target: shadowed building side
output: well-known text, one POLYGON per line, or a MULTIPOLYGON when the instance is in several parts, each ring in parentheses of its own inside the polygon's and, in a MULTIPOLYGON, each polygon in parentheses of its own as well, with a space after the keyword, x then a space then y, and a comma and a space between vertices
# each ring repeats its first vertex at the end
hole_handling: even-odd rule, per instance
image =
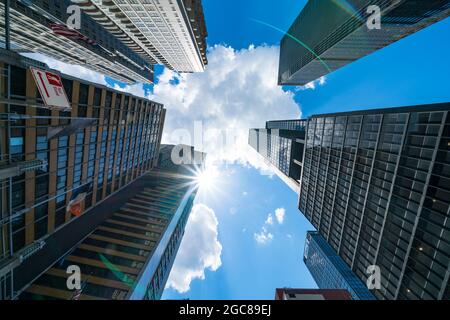
POLYGON ((195 175, 203 166, 202 161, 197 165, 176 165, 170 161, 170 155, 174 146, 163 145, 157 167, 136 181, 133 186, 134 193, 128 193, 126 203, 113 212, 88 236, 29 286, 21 294, 20 299, 103 300, 121 300, 126 299, 139 300, 146 299, 155 300, 161 297, 182 239, 187 221, 192 208, 198 187, 195 182, 195 175), (67 286, 67 280, 70 275, 66 271, 70 265, 79 266, 81 273, 81 290, 70 290, 67 286))

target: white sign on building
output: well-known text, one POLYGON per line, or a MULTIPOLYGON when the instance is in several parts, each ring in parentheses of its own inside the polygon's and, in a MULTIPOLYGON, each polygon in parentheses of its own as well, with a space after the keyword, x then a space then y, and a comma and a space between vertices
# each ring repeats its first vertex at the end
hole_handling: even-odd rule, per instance
POLYGON ((61 77, 57 74, 43 70, 34 68, 30 68, 34 78, 36 84, 39 90, 41 96, 44 102, 47 107, 53 109, 70 110, 71 108, 70 104, 63 86, 62 82, 61 77))

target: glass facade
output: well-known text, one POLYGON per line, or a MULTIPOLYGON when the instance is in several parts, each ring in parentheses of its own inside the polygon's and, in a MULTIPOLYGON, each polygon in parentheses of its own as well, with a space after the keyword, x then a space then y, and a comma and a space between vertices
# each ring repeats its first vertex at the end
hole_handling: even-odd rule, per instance
POLYGON ((367 266, 379 265, 381 273, 381 289, 373 292, 379 299, 445 299, 449 276, 450 254, 449 212, 450 186, 450 133, 450 104, 441 104, 313 116, 308 120, 307 133, 298 209, 303 213, 330 245, 364 283, 367 279, 367 266))
POLYGON ((299 133, 295 129, 300 127, 304 134, 303 138, 295 138, 297 145, 291 147, 290 163, 300 163, 302 168, 299 184, 299 209, 342 260, 364 284, 368 279, 367 268, 374 265, 379 267, 381 272, 381 288, 372 292, 379 299, 449 299, 450 255, 449 210, 450 200, 450 103, 319 115, 315 115, 306 120, 278 121, 269 121, 265 127, 282 129, 250 129, 249 144, 267 160, 272 159, 272 164, 280 169, 278 173, 289 184, 287 172, 277 156, 285 150, 282 143, 272 143, 273 136, 278 139, 299 133))
POLYGON ((42 104, 42 100, 29 70, 19 62, 15 65, 0 61, 0 67, 5 77, 1 79, 0 95, 7 102, 0 104, 0 113, 19 118, 13 120, 0 122, 0 139, 1 165, 9 165, 26 161, 43 160, 46 165, 11 178, 0 181, 1 193, 0 261, 6 259, 69 224, 77 217, 67 209, 73 195, 83 190, 85 197, 81 205, 81 211, 85 212, 94 207, 113 193, 124 187, 149 170, 156 164, 166 109, 160 104, 72 78, 63 76, 63 83, 72 107, 71 111, 67 112, 46 109, 42 104), (80 128, 69 135, 53 137, 49 134, 51 129, 59 128, 70 125, 72 120, 87 119, 91 121, 91 126, 80 128), (7 83, 12 83, 9 89, 7 83))
MULTIPOLYGON (((59 35, 52 31, 52 24, 65 26, 65 22, 69 20, 70 15, 67 11, 68 7, 74 4, 71 0, 35 0, 31 1, 17 0, 10 0, 11 14, 11 43, 25 51, 38 52, 70 64, 81 65, 98 72, 112 77, 126 83, 134 83, 138 81, 146 83, 153 83, 153 64, 157 63, 145 52, 139 53, 129 46, 130 42, 126 41, 116 30, 112 30, 111 26, 103 26, 91 16, 82 11, 79 33, 87 39, 68 37, 59 35)), ((0 2, 0 11, 4 13, 4 3, 0 2)), ((0 22, 0 32, 4 33, 4 24, 0 22)))
MULTIPOLYGON (((155 300, 160 299, 183 236, 185 227, 198 189, 194 183, 193 170, 181 165, 168 164, 159 161, 158 166, 132 184, 125 203, 100 224, 91 234, 23 291, 19 298, 27 300, 32 299, 56 299, 107 300, 142 299, 155 300), (73 264, 79 266, 82 274, 83 286, 78 298, 75 292, 67 289, 67 267, 73 264)), ((172 148, 164 148, 164 152, 171 152, 172 148)))
POLYGON ((181 72, 202 72, 207 62, 206 54, 207 50, 206 38, 207 34, 206 25, 201 0, 147 0, 143 1, 131 0, 111 1, 107 2, 101 1, 77 0, 77 5, 98 23, 122 39, 138 54, 146 56, 155 64, 164 64, 167 68, 181 72), (122 19, 117 17, 127 17, 122 19))
POLYGON ((263 157, 266 162, 272 166, 279 177, 285 181, 294 191, 298 193, 301 172, 302 168, 301 161, 298 160, 302 158, 305 130, 305 120, 289 120, 287 121, 274 121, 266 123, 266 129, 250 129, 249 134, 249 145, 259 153, 263 157))
POLYGON ((303 9, 281 41, 278 81, 280 85, 305 85, 321 77, 380 49, 449 16, 450 12, 450 0, 427 1, 405 0, 396 1, 384 0, 348 0, 343 6, 337 5, 332 1, 312 0, 307 2, 303 9), (380 7, 382 14, 381 21, 382 29, 369 29, 366 24, 368 20, 367 7, 371 5, 376 5, 380 7))
POLYGON ((303 259, 307 267, 320 289, 346 289, 351 295, 353 300, 372 300, 376 299, 368 289, 366 285, 357 277, 343 260, 330 246, 320 234, 310 231, 307 234, 303 259))
POLYGON ((267 121, 266 124, 266 129, 280 129, 298 131, 302 132, 306 130, 306 128, 307 120, 281 120, 277 121, 267 121))

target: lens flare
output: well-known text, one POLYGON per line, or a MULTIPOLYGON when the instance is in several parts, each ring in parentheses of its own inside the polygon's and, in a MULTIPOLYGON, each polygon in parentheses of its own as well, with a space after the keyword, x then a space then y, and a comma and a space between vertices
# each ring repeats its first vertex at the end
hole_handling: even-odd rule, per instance
POLYGON ((195 181, 199 188, 209 189, 213 188, 218 181, 218 176, 219 176, 218 172, 216 168, 211 166, 209 166, 204 169, 196 173, 195 181))

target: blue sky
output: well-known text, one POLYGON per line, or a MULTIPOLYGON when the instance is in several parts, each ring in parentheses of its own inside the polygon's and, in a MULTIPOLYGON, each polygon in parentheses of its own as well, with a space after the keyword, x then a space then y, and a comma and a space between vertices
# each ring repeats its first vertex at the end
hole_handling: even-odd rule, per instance
MULTIPOLYGON (((275 287, 296 287, 311 288, 316 287, 301 259, 306 231, 312 228, 309 223, 298 211, 296 195, 276 177, 263 176, 257 169, 247 166, 234 165, 222 168, 220 191, 213 194, 202 189, 197 200, 214 210, 218 221, 218 239, 222 246, 221 265, 216 271, 206 270, 204 279, 192 279, 189 291, 182 294, 171 288, 165 291, 163 299, 273 299, 275 287), (273 214, 277 208, 284 208, 286 213, 283 225, 276 222, 271 225, 264 224, 269 214, 273 214), (260 232, 263 225, 274 238, 264 245, 258 244, 253 234, 260 232)), ((284 88, 296 93, 294 99, 299 104, 304 117, 312 114, 382 107, 401 106, 450 101, 450 63, 448 58, 450 50, 450 19, 447 19, 401 41, 327 76, 325 85, 309 90, 297 91, 293 88, 284 88)), ((307 1, 281 0, 275 2, 267 0, 226 1, 204 0, 203 2, 209 35, 208 46, 219 44, 230 46, 236 50, 245 49, 252 45, 278 45, 283 35, 251 20, 262 20, 286 31, 307 1)))
POLYGON ((214 209, 219 223, 219 240, 223 246, 221 258, 222 264, 220 268, 214 272, 206 270, 205 280, 194 279, 191 283, 191 290, 184 294, 180 294, 172 289, 167 289, 163 298, 218 299, 272 299, 274 295, 274 288, 287 286, 292 287, 305 287, 314 288, 315 284, 309 275, 301 259, 302 255, 305 232, 311 228, 309 224, 299 213, 296 207, 297 199, 296 195, 276 177, 262 176, 256 169, 246 169, 239 166, 230 166, 222 176, 223 180, 220 184, 220 188, 213 196, 201 189, 197 201, 201 202, 214 209), (275 237, 266 245, 259 245, 254 238, 254 233, 259 233, 264 225, 275 237), (275 209, 285 207, 286 213, 283 224, 279 224, 274 217, 273 225, 265 224, 269 213, 274 214, 275 209))

